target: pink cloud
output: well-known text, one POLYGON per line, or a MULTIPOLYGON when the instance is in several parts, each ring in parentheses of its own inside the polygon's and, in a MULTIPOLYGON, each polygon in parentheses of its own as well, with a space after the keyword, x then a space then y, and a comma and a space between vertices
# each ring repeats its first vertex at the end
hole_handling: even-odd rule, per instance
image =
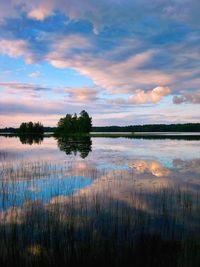
POLYGON ((98 100, 97 99, 98 90, 94 88, 84 87, 86 88, 65 88, 64 91, 68 93, 72 101, 85 102, 98 100))
POLYGON ((155 50, 149 50, 134 55, 130 57, 126 60, 121 62, 116 62, 110 61, 106 59, 102 56, 101 57, 86 53, 80 55, 76 55, 61 53, 58 52, 59 50, 55 49, 56 52, 51 52, 47 55, 47 59, 49 63, 58 68, 73 68, 82 74, 88 76, 93 80, 95 84, 114 93, 130 93, 136 91, 136 88, 146 85, 152 86, 152 84, 156 85, 159 84, 163 86, 172 82, 174 79, 173 75, 170 75, 161 71, 153 70, 141 70, 140 67, 148 63, 152 57, 156 52, 155 50))
POLYGON ((10 56, 11 57, 17 57, 22 56, 27 53, 27 46, 25 41, 23 40, 11 40, 4 39, 0 40, 0 53, 2 54, 6 54, 10 56))
POLYGON ((47 2, 40 5, 39 6, 32 9, 28 12, 28 17, 38 20, 42 21, 43 20, 47 17, 53 14, 53 7, 50 2, 49 0, 49 3, 47 2))
POLYGON ((141 104, 152 103, 156 103, 160 101, 163 97, 168 95, 171 93, 171 89, 169 87, 159 86, 157 87, 156 87, 150 91, 146 91, 139 89, 141 90, 136 90, 135 94, 129 96, 127 100, 123 98, 118 98, 110 101, 111 103, 122 104, 141 104))
POLYGON ((150 91, 146 92, 143 90, 139 90, 136 94, 129 97, 128 102, 134 104, 142 104, 150 102, 156 103, 161 100, 164 96, 168 95, 171 93, 171 89, 168 87, 159 86, 150 91))
POLYGON ((0 42, 0 54, 5 54, 11 57, 15 58, 23 56, 24 57, 27 64, 31 64, 34 63, 36 57, 35 56, 31 51, 28 46, 28 45, 25 40, 9 39, 1 39, 0 42))
POLYGON ((43 123, 44 125, 49 126, 56 126, 57 123, 61 116, 59 115, 47 114, 49 115, 35 114, 21 114, 19 113, 14 116, 10 116, 10 114, 6 115, 0 115, 0 119, 1 123, 0 124, 0 128, 9 127, 19 127, 19 126, 21 123, 22 122, 32 121, 37 122, 39 121, 43 123))

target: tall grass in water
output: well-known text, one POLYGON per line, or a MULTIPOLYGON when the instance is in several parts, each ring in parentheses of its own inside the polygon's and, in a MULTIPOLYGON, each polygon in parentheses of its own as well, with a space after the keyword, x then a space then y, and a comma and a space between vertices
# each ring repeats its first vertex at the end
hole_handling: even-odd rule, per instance
MULTIPOLYGON (((1 184, 1 200, 6 205, 9 194, 15 195, 16 189, 21 181, 28 179, 33 182, 44 178, 48 185, 49 179, 62 179, 71 175, 92 178, 93 184, 70 195, 54 195, 52 190, 52 198, 46 202, 41 198, 30 199, 28 193, 21 205, 16 205, 16 199, 9 203, 9 208, 2 209, 0 217, 0 266, 100 266, 104 265, 117 266, 169 266, 192 267, 199 266, 200 260, 199 250, 200 246, 200 230, 199 223, 200 219, 199 196, 197 192, 186 190, 178 186, 174 188, 168 187, 149 190, 139 187, 135 181, 134 175, 125 171, 107 173, 88 166, 79 169, 68 163, 64 165, 56 165, 43 162, 32 163, 22 162, 18 166, 1 164, 2 175, 1 184), (13 184, 8 187, 8 182, 13 184)), ((62 181, 59 186, 63 186, 62 181)))

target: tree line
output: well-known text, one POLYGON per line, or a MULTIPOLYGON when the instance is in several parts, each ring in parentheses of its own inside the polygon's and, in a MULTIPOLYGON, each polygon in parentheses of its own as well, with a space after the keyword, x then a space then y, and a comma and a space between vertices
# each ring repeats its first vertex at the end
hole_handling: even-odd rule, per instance
POLYGON ((57 127, 45 127, 39 122, 33 123, 32 121, 28 122, 23 122, 21 123, 19 128, 18 129, 14 128, 8 128, 0 129, 0 132, 5 133, 9 133, 23 135, 27 135, 36 134, 40 135, 44 133, 45 132, 52 132, 56 134, 57 135, 65 135, 78 134, 82 134, 89 133, 92 129, 92 119, 89 115, 85 110, 82 110, 78 117, 76 113, 72 115, 73 114, 66 114, 66 116, 59 119, 58 124, 57 122, 57 127))
POLYGON ((78 117, 76 113, 74 115, 70 114, 66 114, 66 116, 60 119, 58 122, 57 128, 55 132, 56 135, 63 135, 75 134, 88 133, 91 131, 92 127, 92 119, 89 115, 85 110, 81 111, 78 117))
MULTIPOLYGON (((117 126, 92 126, 92 119, 88 116, 84 116, 81 120, 76 114, 72 115, 68 114, 59 120, 57 127, 43 127, 43 132, 54 132, 59 133, 63 132, 68 132, 69 134, 77 132, 91 132, 89 131, 96 132, 200 132, 200 123, 196 123, 174 124, 153 124, 139 125, 117 126), (87 120, 87 123, 82 123, 87 120), (82 126, 87 125, 89 126, 82 126)), ((15 134, 19 133, 19 129, 10 127, 6 128, 0 129, 0 133, 11 133, 15 134)), ((30 127, 23 127, 22 128, 30 129, 30 127)), ((36 131, 32 128, 33 133, 36 131)))
POLYGON ((25 122, 21 123, 21 124, 18 131, 20 135, 21 134, 43 134, 44 132, 44 128, 42 124, 40 122, 34 123, 30 121, 31 122, 25 122))
POLYGON ((200 132, 200 123, 187 123, 183 124, 153 124, 139 125, 119 126, 111 126, 93 127, 92 130, 94 132, 200 132))

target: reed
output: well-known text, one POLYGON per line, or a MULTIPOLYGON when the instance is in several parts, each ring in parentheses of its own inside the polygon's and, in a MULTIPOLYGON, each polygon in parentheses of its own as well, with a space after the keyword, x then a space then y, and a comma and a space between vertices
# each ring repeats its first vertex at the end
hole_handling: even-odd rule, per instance
POLYGON ((104 265, 119 266, 169 266, 192 267, 199 266, 200 260, 199 250, 200 246, 200 227, 199 223, 200 215, 199 196, 198 191, 193 192, 186 188, 174 187, 156 188, 150 191, 137 186, 134 175, 130 172, 128 177, 125 171, 111 172, 107 173, 106 170, 99 170, 86 165, 86 168, 77 168, 73 161, 63 164, 40 161, 33 162, 21 161, 17 163, 1 161, 1 187, 0 200, 1 204, 0 223, 0 262, 1 266, 30 266, 100 266, 104 265), (38 196, 36 191, 30 191, 30 187, 34 188, 39 182, 43 181, 38 189, 42 191, 51 183, 50 192, 38 196), (77 177, 77 190, 73 190, 74 182, 65 184, 65 180, 72 176, 77 177), (83 183, 87 177, 91 177, 91 184, 82 188, 83 183), (124 187, 128 188, 132 185, 132 190, 123 191, 124 187), (63 187, 65 187, 67 194, 63 195, 63 187))

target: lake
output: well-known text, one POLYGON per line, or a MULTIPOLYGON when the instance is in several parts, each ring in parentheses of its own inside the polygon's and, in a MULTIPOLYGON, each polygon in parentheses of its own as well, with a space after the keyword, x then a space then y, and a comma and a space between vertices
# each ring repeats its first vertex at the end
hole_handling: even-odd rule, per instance
POLYGON ((200 241, 200 141, 190 137, 180 139, 172 138, 134 138, 74 137, 56 139, 52 137, 10 137, 0 136, 0 266, 12 266, 17 261, 23 266, 50 266, 59 261, 62 265, 74 266, 85 265, 89 266, 107 264, 114 266, 200 266, 200 257, 199 253, 200 241))

